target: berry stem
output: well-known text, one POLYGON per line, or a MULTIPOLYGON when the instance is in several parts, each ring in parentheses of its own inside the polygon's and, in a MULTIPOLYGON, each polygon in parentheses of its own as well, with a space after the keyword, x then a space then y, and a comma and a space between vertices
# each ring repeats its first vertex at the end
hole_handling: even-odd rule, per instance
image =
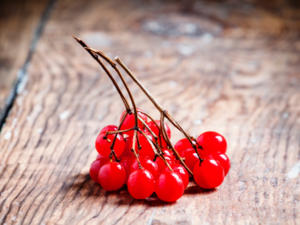
POLYGON ((106 73, 109 77, 116 89, 120 96, 127 111, 130 110, 130 106, 129 106, 128 102, 125 97, 117 83, 111 74, 102 62, 94 52, 90 49, 88 47, 85 42, 84 42, 80 39, 74 36, 73 37, 88 53, 99 63, 102 68, 106 73))
POLYGON ((165 129, 164 128, 164 120, 165 116, 164 113, 161 113, 160 124, 160 129, 164 139, 165 139, 165 140, 167 144, 171 149, 173 153, 174 153, 176 157, 181 163, 190 174, 193 175, 192 171, 191 171, 185 163, 184 161, 179 154, 174 148, 167 134, 165 129))
MULTIPOLYGON (((110 147, 111 149, 110 158, 112 158, 112 155, 115 157, 116 161, 119 161, 114 151, 114 147, 117 137, 117 133, 114 137, 113 141, 110 147)), ((118 127, 118 130, 120 130, 120 128, 122 125, 128 113, 127 114, 127 110, 126 112, 123 116, 118 127)))
POLYGON ((132 130, 135 128, 128 128, 130 129, 120 130, 112 131, 108 131, 107 130, 106 135, 114 134, 117 134, 127 132, 132 130))
MULTIPOLYGON (((138 127, 138 119, 137 108, 132 94, 123 76, 117 67, 116 63, 114 62, 109 58, 102 52, 98 50, 95 50, 91 48, 87 47, 87 48, 95 54, 96 54, 101 57, 110 64, 113 69, 115 70, 122 82, 128 94, 132 104, 134 112, 135 124, 136 127, 138 127)), ((131 111, 128 112, 131 113, 131 111)), ((137 140, 138 142, 138 139, 137 140)))
POLYGON ((136 151, 135 147, 137 139, 137 131, 135 128, 134 132, 132 146, 132 148, 131 148, 136 158, 138 165, 140 169, 142 168, 141 161, 140 163, 139 157, 136 151))

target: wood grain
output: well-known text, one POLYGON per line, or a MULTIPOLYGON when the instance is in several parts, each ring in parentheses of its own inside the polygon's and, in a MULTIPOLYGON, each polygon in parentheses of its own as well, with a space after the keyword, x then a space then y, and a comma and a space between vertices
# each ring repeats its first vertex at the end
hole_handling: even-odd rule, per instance
MULTIPOLYGON (((0 14, 0 118, 1 124, 6 109, 10 103, 11 99, 9 99, 9 95, 11 95, 14 83, 17 82, 18 76, 21 77, 26 63, 29 59, 29 54, 33 42, 36 37, 36 32, 43 11, 47 4, 46 0, 39 1, 37 0, 27 0, 29 1, 16 0, 12 1, 4 0, 1 1, 0 14)), ((12 98, 15 96, 10 96, 12 98)))
MULTIPOLYGON (((300 83, 300 32, 299 10, 286 7, 270 9, 238 1, 224 2, 196 2, 193 13, 181 13, 181 5, 172 1, 165 3, 154 1, 100 1, 68 0, 56 2, 28 69, 28 81, 24 89, 18 96, 0 136, 0 224, 181 224, 299 224, 299 191, 300 83), (71 34, 78 35, 92 46, 106 52, 111 56, 117 55, 123 59, 154 95, 192 134, 196 135, 206 130, 217 130, 225 135, 229 143, 228 153, 232 162, 232 168, 223 185, 215 191, 205 192, 191 184, 182 198, 173 204, 165 204, 153 198, 148 201, 137 201, 132 199, 125 189, 115 193, 107 193, 89 179, 88 173, 89 165, 97 155, 92 146, 97 133, 106 124, 116 123, 122 110, 122 103, 108 79, 86 52, 72 40, 71 34)), ((154 109, 137 88, 133 88, 139 106, 149 112, 154 114, 154 109)), ((171 139, 175 141, 181 136, 175 132, 171 139)))

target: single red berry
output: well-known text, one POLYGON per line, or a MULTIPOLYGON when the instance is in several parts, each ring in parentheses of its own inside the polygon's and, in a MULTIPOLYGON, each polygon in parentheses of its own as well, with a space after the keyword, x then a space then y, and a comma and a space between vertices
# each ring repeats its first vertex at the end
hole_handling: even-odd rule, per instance
POLYGON ((109 131, 117 131, 118 129, 118 127, 114 125, 108 125, 104 127, 100 132, 100 134, 105 134, 109 131))
MULTIPOLYGON (((135 127, 135 117, 133 112, 127 114, 120 128, 120 130, 124 130, 129 129, 135 127)), ((139 117, 146 122, 148 118, 143 113, 139 112, 138 113, 138 117, 139 117)), ((139 126, 142 130, 144 128, 144 124, 139 120, 138 121, 138 128, 139 126)), ((134 132, 133 130, 131 131, 126 132, 122 133, 130 136, 132 136, 134 132)), ((121 122, 126 113, 126 109, 122 114, 120 118, 120 120, 121 122)), ((137 109, 140 111, 142 110, 137 109)))
POLYGON ((160 199, 166 202, 174 202, 182 196, 184 192, 184 185, 182 179, 177 173, 173 171, 169 171, 165 170, 161 174, 158 179, 156 185, 156 193, 159 199, 160 199))
POLYGON ((100 161, 98 160, 94 160, 96 161, 93 161, 90 167, 89 173, 91 178, 92 178, 92 180, 98 183, 98 174, 101 166, 102 166, 100 161))
POLYGON ((103 188, 104 189, 108 191, 114 191, 119 189, 125 184, 126 178, 126 174, 125 170, 121 164, 117 162, 109 162, 107 163, 101 167, 98 176, 98 180, 101 185, 103 188))
POLYGON ((197 139, 197 143, 203 148, 203 152, 207 155, 217 153, 226 153, 227 143, 224 137, 220 134, 216 132, 210 131, 209 131, 201 134, 197 139))
POLYGON ((186 169, 181 165, 176 165, 172 167, 173 171, 177 173, 182 179, 184 186, 184 188, 185 190, 189 182, 189 175, 186 169))
POLYGON ((196 163, 194 167, 193 174, 195 182, 202 188, 207 189, 212 189, 217 187, 223 182, 224 178, 224 170, 222 166, 221 166, 219 162, 211 158, 207 158, 202 161, 202 163, 196 163))
POLYGON ((144 169, 137 169, 130 173, 127 184, 129 194, 134 198, 137 199, 145 199, 152 195, 154 191, 155 187, 155 181, 153 176, 148 170, 144 169))
POLYGON ((188 139, 186 138, 184 138, 180 140, 175 144, 174 148, 180 155, 182 158, 186 149, 192 148, 192 146, 188 139))
POLYGON ((228 174, 230 167, 230 162, 229 157, 225 154, 215 154, 210 157, 212 157, 220 163, 224 170, 224 175, 226 176, 228 174))
POLYGON ((110 134, 112 135, 99 134, 96 139, 95 145, 96 151, 97 149, 98 153, 104 157, 109 157, 109 156, 111 152, 111 146, 115 135, 117 136, 114 147, 114 151, 117 157, 118 157, 124 152, 125 148, 125 142, 121 134, 110 134))
MULTIPOLYGON (((151 160, 150 158, 146 157, 147 158, 140 157, 140 162, 143 168, 147 170, 152 174, 155 179, 157 178, 159 173, 159 169, 157 163, 151 160)), ((138 169, 139 169, 139 167, 138 163, 136 159, 134 159, 131 165, 130 170, 132 172, 138 169)))
POLYGON ((188 148, 184 154, 185 163, 190 170, 193 171, 194 165, 198 162, 200 161, 198 156, 194 149, 193 148, 189 148, 189 150, 188 148))

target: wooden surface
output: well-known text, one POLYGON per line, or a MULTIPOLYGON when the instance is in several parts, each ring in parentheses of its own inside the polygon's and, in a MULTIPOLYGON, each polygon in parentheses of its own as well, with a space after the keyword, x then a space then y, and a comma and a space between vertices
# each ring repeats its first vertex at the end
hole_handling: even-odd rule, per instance
POLYGON ((12 1, 8 0, 1 1, 0 14, 0 73, 0 120, 2 123, 2 117, 4 117, 5 111, 11 100, 9 97, 13 94, 12 91, 14 83, 17 82, 17 77, 22 75, 26 67, 26 62, 29 61, 31 56, 30 51, 31 45, 33 48, 39 26, 40 19, 43 11, 46 7, 47 1, 31 0, 24 1, 20 0, 12 1))
MULTIPOLYGON (((183 13, 179 4, 172 1, 161 3, 154 1, 98 1, 71 0, 55 2, 38 43, 30 61, 26 76, 26 84, 17 97, 0 134, 0 224, 180 224, 299 224, 299 187, 300 89, 300 11, 286 6, 275 6, 255 5, 238 1, 224 2, 196 2, 193 12, 183 13), (122 110, 121 101, 107 78, 88 54, 71 38, 72 34, 78 35, 93 47, 103 50, 112 56, 117 55, 126 62, 136 75, 185 128, 195 135, 207 130, 215 130, 224 134, 229 142, 228 154, 232 162, 232 168, 223 185, 215 191, 205 192, 192 185, 186 191, 183 197, 174 204, 165 204, 154 199, 147 201, 137 201, 132 199, 125 190, 115 193, 106 193, 88 177, 88 169, 96 154, 93 145, 97 132, 106 124, 116 123, 122 110)), ((153 109, 138 90, 134 89, 138 105, 152 114, 153 109)), ((175 132, 172 138, 174 142, 181 136, 175 132)))

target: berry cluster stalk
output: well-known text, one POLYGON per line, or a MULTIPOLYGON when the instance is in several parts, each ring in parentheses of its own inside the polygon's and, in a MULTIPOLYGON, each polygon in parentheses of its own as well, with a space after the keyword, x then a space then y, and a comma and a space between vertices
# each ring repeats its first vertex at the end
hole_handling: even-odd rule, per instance
MULTIPOLYGON (((112 82, 121 98, 126 109, 126 112, 123 116, 117 131, 108 131, 106 135, 123 133, 124 132, 133 131, 133 141, 131 149, 137 161, 140 168, 142 167, 136 147, 137 146, 139 151, 141 148, 138 137, 138 133, 145 137, 151 146, 156 157, 160 157, 164 162, 169 169, 172 170, 171 166, 169 164, 165 158, 162 150, 159 145, 159 140, 162 144, 162 139, 167 143, 168 148, 172 150, 176 157, 190 174, 192 175, 192 171, 188 168, 184 161, 179 154, 174 148, 166 132, 164 122, 165 118, 188 139, 198 156, 201 162, 202 160, 199 154, 198 149, 202 150, 202 147, 198 145, 194 138, 188 134, 172 116, 164 109, 159 105, 149 92, 140 82, 133 74, 128 68, 119 58, 115 58, 115 62, 108 57, 102 52, 98 50, 93 49, 87 46, 85 42, 75 36, 74 38, 96 61, 97 61, 108 76, 112 82), (141 90, 152 103, 160 113, 160 125, 158 125, 154 119, 148 114, 137 110, 137 108, 132 94, 122 74, 116 65, 119 65, 141 90), (116 81, 110 72, 101 60, 102 59, 107 62, 114 70, 117 74, 125 88, 130 100, 132 106, 131 108, 121 89, 116 81), (125 119, 128 114, 134 114, 135 126, 132 128, 124 130, 120 130, 121 127, 125 119), (143 114, 152 121, 159 130, 159 136, 155 135, 142 118, 140 118, 139 113, 143 114), (155 141, 153 141, 139 128, 138 124, 139 120, 143 124, 153 137, 155 141)), ((115 159, 118 160, 114 151, 114 146, 116 139, 117 135, 115 135, 114 139, 111 146, 111 153, 110 157, 114 156, 115 159)))

